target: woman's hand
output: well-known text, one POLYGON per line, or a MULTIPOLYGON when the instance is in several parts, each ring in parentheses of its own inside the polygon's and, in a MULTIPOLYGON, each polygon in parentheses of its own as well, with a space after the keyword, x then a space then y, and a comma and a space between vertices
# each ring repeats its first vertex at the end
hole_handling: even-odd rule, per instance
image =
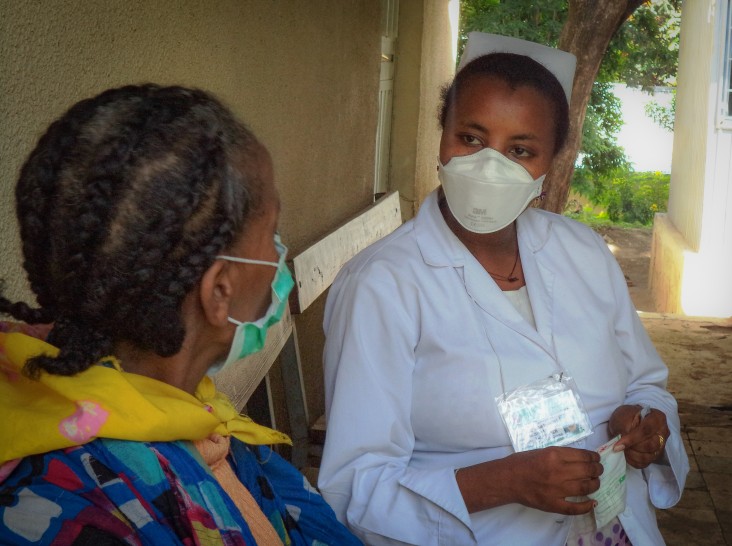
POLYGON ((576 502, 568 501, 567 497, 584 496, 597 490, 600 484, 599 477, 603 471, 599 455, 593 451, 564 447, 551 447, 512 454, 506 458, 461 469, 456 478, 470 513, 510 503, 518 503, 547 512, 570 515, 588 513, 593 507, 593 500, 576 502))
POLYGON ((621 434, 621 438, 614 447, 615 451, 624 450, 627 463, 638 469, 646 468, 650 464, 658 461, 663 457, 665 450, 665 445, 670 433, 665 414, 657 409, 651 409, 645 417, 641 417, 641 407, 636 405, 625 405, 618 407, 613 413, 607 426, 611 437, 621 434))

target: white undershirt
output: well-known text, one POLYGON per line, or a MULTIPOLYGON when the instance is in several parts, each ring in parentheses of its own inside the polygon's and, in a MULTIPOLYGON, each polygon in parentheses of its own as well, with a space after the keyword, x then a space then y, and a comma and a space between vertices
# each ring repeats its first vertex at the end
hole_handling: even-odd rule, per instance
POLYGON ((517 290, 507 291, 503 291, 503 292, 519 313, 534 329, 536 326, 534 316, 526 286, 523 286, 517 290))

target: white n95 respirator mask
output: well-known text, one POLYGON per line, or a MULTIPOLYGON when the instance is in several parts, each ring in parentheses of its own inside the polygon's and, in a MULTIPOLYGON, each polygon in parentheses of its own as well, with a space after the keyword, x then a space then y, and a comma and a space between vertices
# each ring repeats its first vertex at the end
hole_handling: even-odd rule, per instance
POLYGON ((526 169, 494 149, 486 147, 471 155, 452 157, 447 165, 442 165, 438 158, 439 167, 438 176, 443 188, 449 209, 461 226, 474 233, 491 233, 501 230, 515 220, 527 207, 532 200, 540 196, 545 174, 535 180, 526 169))

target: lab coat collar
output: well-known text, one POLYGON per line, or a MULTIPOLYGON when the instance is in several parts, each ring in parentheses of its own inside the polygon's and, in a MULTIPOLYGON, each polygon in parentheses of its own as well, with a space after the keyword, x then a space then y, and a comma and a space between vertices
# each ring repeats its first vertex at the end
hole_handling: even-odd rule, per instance
MULTIPOLYGON (((454 267, 463 269, 463 278, 467 291, 476 304, 487 313, 540 346, 550 355, 554 355, 552 337, 554 273, 538 259, 523 259, 522 264, 537 329, 532 328, 522 317, 494 282, 486 282, 487 273, 447 225, 439 210, 437 189, 424 201, 415 220, 415 233, 418 246, 426 264, 435 267, 454 267)), ((520 251, 525 256, 527 252, 537 254, 543 249, 551 236, 552 226, 551 216, 530 208, 517 219, 517 229, 520 251)))
POLYGON ((519 242, 519 248, 522 255, 522 266, 536 325, 536 329, 544 342, 541 346, 551 354, 554 354, 553 342, 554 298, 553 294, 555 277, 555 273, 541 257, 541 251, 550 239, 553 223, 550 216, 535 209, 528 209, 517 218, 517 231, 519 242), (533 259, 529 259, 527 254, 534 254, 533 259))
POLYGON ((554 222, 551 214, 536 208, 527 208, 517 219, 517 232, 520 240, 525 244, 527 249, 535 253, 539 252, 547 243, 551 237, 554 222))
POLYGON ((415 234, 418 246, 423 259, 427 265, 438 267, 450 266, 459 267, 464 265, 464 255, 463 250, 464 246, 446 224, 439 209, 438 198, 439 188, 430 193, 421 206, 415 221, 415 234))
MULTIPOLYGON (((464 246, 446 224, 439 209, 438 198, 439 187, 428 195, 421 207, 415 219, 415 232, 418 246, 426 264, 437 267, 444 266, 460 267, 464 265, 464 246)), ((539 252, 550 239, 553 223, 550 216, 530 208, 520 215, 517 220, 517 230, 522 250, 527 249, 534 253, 539 252)))

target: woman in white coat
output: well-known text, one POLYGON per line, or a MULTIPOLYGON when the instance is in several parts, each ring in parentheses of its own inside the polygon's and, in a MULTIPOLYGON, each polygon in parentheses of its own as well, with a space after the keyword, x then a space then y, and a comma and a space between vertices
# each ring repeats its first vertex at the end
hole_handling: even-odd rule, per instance
POLYGON ((345 266, 330 291, 324 321, 327 435, 319 480, 320 489, 339 517, 367 544, 464 545, 663 544, 653 509, 673 506, 680 498, 688 468, 675 401, 666 390, 667 369, 655 351, 631 304, 623 274, 601 238, 589 229, 562 216, 527 207, 540 193, 544 176, 566 138, 574 57, 564 52, 513 39, 475 33, 470 36, 461 67, 442 97, 439 177, 441 186, 425 200, 416 218, 366 250, 345 266), (626 477, 618 480, 628 490, 609 520, 599 521, 597 503, 586 496, 598 490, 603 469, 597 449, 619 435, 611 451, 625 456, 626 477), (519 387, 530 386, 520 404, 502 415, 500 408, 519 387))

